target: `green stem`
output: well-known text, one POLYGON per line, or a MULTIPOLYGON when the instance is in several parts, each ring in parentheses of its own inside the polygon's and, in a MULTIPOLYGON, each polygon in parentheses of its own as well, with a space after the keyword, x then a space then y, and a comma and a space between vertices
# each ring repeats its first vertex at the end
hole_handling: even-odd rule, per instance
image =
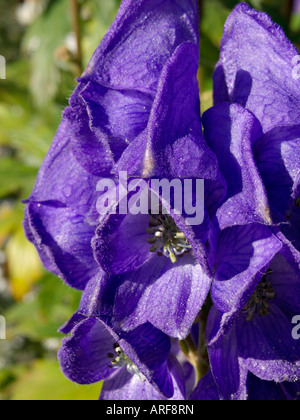
POLYGON ((82 74, 83 70, 82 47, 81 40, 80 15, 80 7, 78 3, 78 0, 70 0, 70 3, 72 15, 72 24, 73 30, 76 36, 77 53, 75 58, 76 70, 76 75, 79 76, 82 74))
POLYGON ((208 359, 206 346, 205 333, 205 327, 204 329, 204 334, 201 333, 203 330, 202 326, 200 324, 199 339, 199 347, 197 347, 193 339, 190 334, 185 340, 179 342, 182 350, 186 356, 188 360, 193 366, 195 368, 196 376, 196 385, 198 384, 199 380, 205 376, 209 369, 208 359))
POLYGON ((207 319, 201 312, 199 322, 199 333, 198 354, 198 370, 200 378, 200 379, 206 375, 208 373, 209 369, 209 358, 207 349, 206 334, 206 329, 207 319))
POLYGON ((191 364, 195 369, 196 373, 196 378, 197 382, 195 383, 198 383, 198 355, 197 348, 192 337, 188 336, 187 338, 181 341, 180 342, 180 346, 186 357, 191 364))
POLYGON ((198 0, 199 17, 200 25, 200 33, 201 31, 201 25, 203 13, 204 0, 198 0))
POLYGON ((290 30, 291 21, 293 13, 294 5, 294 0, 288 0, 286 4, 286 14, 287 22, 289 30, 290 30))

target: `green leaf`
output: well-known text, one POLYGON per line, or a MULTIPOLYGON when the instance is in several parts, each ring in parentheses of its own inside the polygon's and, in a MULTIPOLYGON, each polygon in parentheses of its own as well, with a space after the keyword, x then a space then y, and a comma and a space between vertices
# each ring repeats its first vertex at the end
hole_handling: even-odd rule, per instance
POLYGON ((219 48, 220 43, 223 33, 224 24, 230 12, 230 9, 228 9, 218 0, 210 0, 205 2, 204 3, 204 14, 202 20, 202 32, 206 35, 213 45, 219 48))
POLYGON ((55 61, 55 53, 58 48, 65 43, 66 36, 72 31, 70 19, 70 4, 69 0, 52 0, 45 12, 35 21, 33 25, 29 27, 23 42, 24 48, 27 52, 31 53, 32 65, 32 70, 30 86, 35 100, 38 105, 46 105, 57 95, 61 79, 61 73, 55 61))
POLYGON ((79 291, 73 290, 64 284, 60 279, 49 273, 46 273, 35 286, 31 294, 31 298, 23 300, 6 311, 4 315, 7 322, 8 336, 13 335, 17 335, 26 336, 35 340, 43 340, 55 337, 61 338, 61 334, 57 331, 73 314, 77 309, 79 305, 81 294, 79 291))
POLYGON ((101 0, 93 1, 86 1, 82 8, 82 14, 87 16, 87 20, 84 29, 85 29, 83 38, 84 60, 84 65, 86 66, 90 60, 94 52, 101 40, 103 38, 114 19, 120 5, 120 0, 101 0))
POLYGON ((37 173, 37 170, 34 168, 28 167, 12 157, 7 157, 5 158, 0 158, 0 199, 20 191, 30 191, 34 184, 37 173))

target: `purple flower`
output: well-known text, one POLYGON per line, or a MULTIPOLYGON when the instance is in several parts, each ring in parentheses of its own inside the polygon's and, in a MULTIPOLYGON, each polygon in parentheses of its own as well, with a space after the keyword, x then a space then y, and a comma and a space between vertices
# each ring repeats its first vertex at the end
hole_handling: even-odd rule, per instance
POLYGON ((117 215, 108 215, 98 229, 93 245, 96 258, 105 275, 98 275, 89 283, 84 293, 79 312, 89 316, 98 316, 105 321, 110 322, 117 328, 129 331, 147 322, 151 322, 154 326, 170 336, 181 339, 186 337, 208 294, 211 283, 211 277, 204 271, 206 250, 203 239, 205 231, 202 226, 196 227, 186 226, 184 217, 173 213, 165 215, 133 215, 129 213, 125 216, 117 215), (199 260, 203 260, 203 265, 199 264, 199 260))
POLYGON ((267 194, 256 164, 253 152, 253 145, 256 139, 262 134, 259 122, 251 113, 239 105, 226 103, 214 107, 205 113, 203 121, 205 130, 205 136, 209 145, 216 154, 220 162, 220 169, 226 181, 227 190, 226 196, 217 208, 216 214, 211 227, 209 240, 211 251, 210 263, 214 268, 214 280, 212 286, 211 293, 214 304, 223 312, 229 312, 239 305, 241 297, 248 288, 250 283, 271 261, 282 246, 280 241, 270 228, 272 225, 267 194))
MULTIPOLYGON (((172 212, 164 217, 148 215, 109 215, 103 219, 98 227, 93 243, 94 255, 105 276, 97 276, 92 282, 93 298, 86 300, 87 306, 80 309, 88 316, 95 314, 105 320, 109 319, 117 326, 129 331, 149 321, 156 327, 172 337, 183 338, 187 335, 208 294, 210 287, 210 272, 207 259, 207 249, 205 243, 208 237, 209 219, 207 210, 204 224, 193 229, 187 225, 185 215, 179 216, 172 212)), ((121 157, 116 166, 120 170, 128 170, 130 175, 138 175, 147 178, 154 177, 171 179, 178 178, 200 178, 212 183, 219 175, 217 159, 207 145, 203 137, 200 114, 199 89, 196 76, 198 65, 198 50, 192 43, 184 43, 179 46, 162 71, 157 93, 146 130, 130 144, 121 157)))
MULTIPOLYGON (((197 173, 200 156, 216 164, 202 137, 196 75, 198 63, 199 32, 198 27, 198 9, 196 0, 178 1, 124 0, 115 21, 96 51, 71 98, 63 120, 41 169, 34 189, 27 202, 24 227, 28 239, 34 243, 46 268, 62 278, 70 286, 83 290, 90 279, 99 274, 100 269, 94 257, 91 242, 98 224, 96 185, 101 176, 112 176, 113 168, 118 166, 148 175, 153 171, 164 171, 168 161, 174 172, 183 175, 191 170, 197 173), (172 134, 167 131, 169 127, 162 125, 167 114, 176 121, 172 134), (187 162, 190 149, 195 152, 194 159, 187 162), (185 147, 185 157, 180 161, 179 152, 185 147), (186 106, 175 108, 176 101, 184 102, 186 106), (138 148, 144 146, 144 153, 138 148)), ((207 175, 211 176, 210 168, 207 175)))
POLYGON ((297 109, 295 105, 299 84, 292 78, 292 67, 290 57, 296 51, 285 37, 282 30, 270 20, 268 16, 250 9, 246 4, 239 4, 234 10, 226 23, 221 48, 221 58, 216 68, 214 92, 216 105, 204 114, 203 121, 206 141, 219 159, 220 169, 226 181, 227 190, 222 202, 217 206, 216 215, 210 234, 210 246, 212 250, 211 265, 215 266, 215 277, 212 288, 213 301, 221 312, 231 311, 238 303, 252 278, 259 276, 262 269, 269 264, 286 240, 275 235, 267 226, 279 226, 287 239, 297 246, 297 228, 299 221, 297 214, 297 200, 300 165, 300 136, 299 125, 291 125, 297 122, 297 109), (253 47, 253 56, 249 54, 249 42, 253 47), (288 80, 286 75, 287 67, 290 71, 288 80), (275 61, 283 65, 274 66, 275 61))
MULTIPOLYGON (((96 51, 75 92, 65 113, 65 118, 41 170, 35 189, 29 199, 24 223, 28 238, 35 243, 47 268, 59 275, 70 285, 83 290, 87 284, 94 285, 94 296, 101 290, 96 315, 106 321, 110 319, 116 327, 129 331, 149 321, 171 337, 182 338, 187 335, 210 289, 210 274, 205 243, 208 237, 209 218, 207 211, 204 224, 193 229, 185 224, 185 217, 171 214, 164 217, 107 215, 99 225, 96 210, 97 194, 96 190, 97 176, 111 176, 120 170, 126 170, 130 176, 178 178, 201 178, 212 184, 219 175, 217 159, 205 142, 202 131, 197 73, 199 57, 198 22, 197 1, 176 2, 124 1, 114 24, 96 51)), ((87 300, 87 307, 81 312, 92 316, 91 302, 95 308, 95 300, 87 300)))
POLYGON ((176 399, 185 399, 185 380, 181 366, 174 356, 170 354, 171 348, 170 340, 162 333, 156 329, 150 324, 146 324, 129 333, 119 332, 118 334, 97 318, 86 318, 76 313, 73 318, 60 330, 65 333, 72 331, 72 336, 64 339, 58 356, 62 371, 71 380, 80 384, 90 384, 104 380, 100 399, 116 400, 147 399, 151 400, 176 399))
MULTIPOLYGON (((300 363, 300 343, 292 338, 292 319, 300 313, 299 295, 300 287, 300 168, 299 81, 294 77, 293 64, 297 51, 267 15, 251 10, 244 2, 236 7, 226 23, 221 48, 221 57, 214 76, 214 106, 203 116, 204 136, 202 130, 197 72, 199 57, 198 8, 196 0, 124 0, 114 23, 97 49, 64 113, 64 118, 39 174, 35 188, 27 202, 24 226, 28 239, 35 244, 47 269, 60 276, 69 285, 84 291, 78 312, 61 330, 66 334, 72 332, 72 336, 64 339, 59 355, 62 371, 73 381, 84 385, 104 380, 101 398, 106 399, 193 399, 257 399, 269 391, 273 398, 299 399, 300 363), (208 320, 207 337, 211 370, 192 393, 194 375, 190 365, 182 361, 177 339, 184 340, 189 334, 210 292, 213 304, 208 320), (205 206, 203 224, 196 226, 189 225, 187 212, 178 213, 172 200, 167 203, 164 196, 152 188, 151 180, 205 180, 205 206), (116 180, 119 171, 126 171, 130 179, 142 178, 139 195, 129 195, 129 214, 97 214, 98 182, 103 177, 116 180), (158 198, 158 214, 147 208, 145 214, 135 214, 143 196, 158 198), (174 339, 172 351, 170 337, 174 339)), ((122 197, 115 197, 113 205, 121 208, 122 197)))
MULTIPOLYGON (((165 357, 161 363, 150 360, 150 367, 134 353, 139 351, 139 334, 150 324, 173 337, 186 337, 209 291, 210 283, 206 241, 208 237, 209 221, 208 213, 218 200, 218 194, 213 194, 207 207, 203 225, 193 228, 186 224, 185 217, 174 214, 137 216, 121 216, 107 215, 100 221, 95 207, 98 199, 97 184, 101 177, 112 177, 122 170, 132 176, 178 178, 203 178, 213 184, 219 176, 217 159, 205 142, 202 131, 197 73, 199 57, 198 9, 196 0, 178 1, 134 1, 125 0, 112 27, 96 51, 65 111, 63 120, 41 169, 34 190, 28 200, 24 225, 27 236, 36 246, 47 269, 60 276, 68 285, 85 291, 78 315, 80 319, 73 331, 73 337, 65 340, 60 355, 62 368, 67 376, 80 383, 106 379, 104 387, 107 398, 114 395, 120 399, 127 392, 123 385, 129 380, 135 388, 139 383, 128 369, 118 369, 108 380, 107 356, 112 350, 108 351, 103 343, 114 340, 130 360, 148 380, 138 391, 151 395, 153 385, 160 394, 171 397, 174 372, 171 361, 165 357), (119 396, 111 393, 115 382, 119 383, 119 396), (171 364, 170 373, 166 370, 167 363, 171 364)), ((155 353, 155 334, 148 334, 149 354, 155 353)), ((183 396, 180 386, 174 395, 183 396)))
POLYGON ((97 218, 92 211, 96 202, 95 192, 98 179, 84 170, 73 155, 70 140, 70 128, 68 123, 65 119, 60 126, 50 150, 40 170, 35 188, 27 201, 24 224, 25 233, 30 241, 34 243, 45 266, 48 270, 59 276, 69 285, 82 290, 90 278, 96 274, 99 269, 94 259, 91 249, 91 241, 94 234, 97 218))
MULTIPOLYGON (((300 250, 298 241, 300 228, 299 205, 300 137, 299 115, 300 95, 300 79, 294 76, 294 59, 298 54, 296 49, 288 40, 280 27, 273 23, 267 15, 251 9, 245 4, 240 4, 234 10, 226 23, 221 48, 221 57, 216 69, 214 78, 215 108, 208 112, 204 121, 209 132, 206 136, 217 155, 222 152, 221 145, 217 143, 218 128, 211 132, 211 125, 217 120, 223 120, 229 130, 234 131, 234 127, 249 127, 247 145, 242 141, 247 150, 241 153, 245 161, 239 162, 249 185, 255 186, 251 194, 246 191, 251 208, 232 210, 232 199, 227 201, 219 213, 226 213, 219 217, 221 224, 225 217, 232 215, 236 216, 236 210, 242 213, 242 220, 248 212, 260 223, 281 223, 281 230, 300 250), (224 105, 225 101, 235 103, 235 106, 224 105), (247 153, 250 153, 250 162, 246 162, 247 153), (251 45, 251 54, 248 53, 251 45), (239 118, 240 122, 234 122, 239 118), (248 167, 248 173, 244 172, 248 167), (243 111, 242 107, 248 109, 243 111)), ((226 165, 225 161, 221 159, 221 165, 226 165)), ((238 189, 238 183, 234 183, 234 188, 238 189)))
POLYGON ((247 381, 249 372, 263 380, 280 382, 294 382, 300 380, 300 342, 294 339, 292 335, 292 320, 300 311, 299 293, 300 289, 300 254, 288 246, 283 246, 272 261, 254 278, 243 295, 239 295, 239 303, 237 307, 228 308, 227 312, 221 312, 214 306, 210 314, 208 324, 208 347, 212 371, 222 398, 227 399, 247 399, 247 381))
POLYGON ((221 48, 221 58, 216 70, 214 80, 215 106, 203 116, 206 141, 219 159, 221 172, 226 180, 227 190, 222 202, 217 206, 216 215, 210 233, 211 260, 215 273, 211 293, 214 305, 210 315, 208 331, 210 361, 213 374, 222 399, 245 399, 247 395, 247 379, 250 372, 263 380, 280 382, 300 380, 300 347, 291 336, 291 319, 300 311, 296 291, 300 285, 298 241, 299 227, 298 206, 300 159, 300 134, 298 122, 299 102, 299 82, 293 78, 292 59, 297 53, 278 26, 273 23, 267 15, 252 10, 245 4, 239 4, 226 22, 221 48), (252 48, 249 55, 249 44, 252 48))

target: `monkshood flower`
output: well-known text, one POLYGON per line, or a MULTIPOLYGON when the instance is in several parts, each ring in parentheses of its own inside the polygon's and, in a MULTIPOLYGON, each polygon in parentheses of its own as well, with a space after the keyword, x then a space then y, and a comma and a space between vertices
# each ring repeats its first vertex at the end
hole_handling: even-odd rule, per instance
MULTIPOLYGON (((188 0, 182 3, 178 0, 124 0, 115 21, 96 51, 71 99, 63 120, 41 169, 34 189, 27 202, 24 225, 26 235, 35 245, 46 268, 60 277, 70 286, 83 290, 90 279, 99 274, 99 267, 94 258, 91 242, 98 223, 96 187, 100 176, 109 176, 128 146, 146 133, 151 132, 152 146, 145 154, 139 153, 143 172, 148 175, 156 167, 163 168, 160 158, 170 155, 173 145, 178 154, 171 164, 182 168, 182 173, 188 168, 197 169, 198 156, 211 156, 206 153, 205 143, 202 137, 197 148, 194 131, 201 128, 200 119, 195 118, 196 108, 199 114, 199 101, 192 100, 196 83, 196 70, 198 62, 199 37, 197 0, 188 0), (169 143, 161 141, 160 124, 156 119, 159 109, 165 110, 161 97, 163 93, 167 95, 165 99, 166 103, 187 102, 191 106, 173 109, 179 126, 183 122, 182 131, 173 132, 169 143), (180 161, 178 157, 180 142, 176 147, 176 142, 186 135, 186 153, 180 161), (196 152, 192 166, 185 164, 190 149, 196 152), (191 131, 185 132, 191 120, 191 131), (181 61, 183 67, 174 68, 181 61), (162 74, 167 63, 169 69, 162 74), (149 123, 153 130, 147 130, 149 123), (175 86, 170 90, 172 82, 175 86)), ((123 166, 132 168, 129 156, 123 158, 123 166)))
MULTIPOLYGON (((162 221, 159 217, 123 215, 107 215, 98 225, 96 177, 107 173, 88 165, 85 159, 91 159, 97 163, 97 153, 94 149, 101 145, 98 140, 93 143, 86 132, 90 126, 72 101, 41 171, 34 191, 29 199, 24 223, 28 238, 35 243, 47 268, 59 275, 71 286, 84 289, 87 283, 101 285, 94 288, 94 294, 101 290, 97 315, 105 321, 113 317, 117 327, 128 331, 148 322, 173 337, 182 338, 187 335, 208 293, 210 286, 209 268, 205 243, 208 236, 208 216, 203 225, 193 228, 186 226, 184 215, 169 215, 162 221), (93 146, 92 150, 82 149, 81 140, 93 146), (81 144, 78 150, 74 141, 81 144), (156 237, 158 242, 149 244, 156 237)), ((173 43, 173 55, 164 62, 165 66, 156 73, 155 84, 152 74, 150 86, 158 87, 146 128, 139 134, 135 131, 132 141, 115 163, 115 168, 128 169, 129 175, 140 175, 144 177, 189 178, 205 179, 212 183, 219 176, 217 159, 205 142, 202 132, 197 74, 199 55, 198 36, 198 20, 195 16, 196 2, 187 1, 179 7, 176 2, 158 2, 157 6, 164 22, 168 17, 178 33, 173 43), (174 51, 179 41, 183 41, 174 51)), ((98 65, 104 70, 111 72, 114 66, 105 46, 108 41, 115 36, 126 39, 126 33, 114 24, 109 34, 100 45, 84 77, 99 75, 98 65), (102 60, 107 60, 107 64, 102 67, 102 60)), ((129 20, 135 28, 138 17, 132 10, 139 10, 142 18, 145 12, 141 5, 150 8, 150 1, 138 2, 138 9, 125 0, 116 23, 121 26, 126 16, 126 30, 129 20), (134 7, 124 15, 126 5, 134 7)), ((134 72, 132 77, 145 73, 144 62, 151 59, 140 54, 136 65, 141 62, 142 70, 129 66, 134 72)), ((122 101, 113 96, 109 109, 114 113, 122 101)), ((110 138, 113 144, 123 144, 117 136, 110 129, 110 138)), ((101 96, 93 84, 93 102, 101 96)), ((96 304, 92 298, 84 314, 91 315, 90 304, 96 304)), ((108 80, 120 79, 120 70, 108 80)), ((128 116, 130 122, 136 121, 132 111, 128 116)), ((132 88, 140 86, 136 83, 128 86, 131 96, 132 88)), ((104 111, 102 104, 96 111, 102 115, 104 111)), ((143 31, 143 36, 148 43, 148 33, 143 31)), ((78 103, 78 91, 73 96, 78 103)), ((108 91, 115 93, 116 85, 108 91)), ((155 20, 155 36, 157 36, 157 24, 155 20)), ((161 46, 155 46, 161 55, 161 46)), ((99 159, 102 163, 106 160, 99 155, 99 159)), ((114 39, 110 48, 117 45, 114 39)), ((138 120, 141 115, 138 110, 136 115, 138 120)), ((115 49, 116 59, 121 60, 115 49)), ((211 203, 216 199, 212 193, 211 203)), ((117 122, 122 114, 117 113, 117 122)), ((142 42, 138 31, 138 42, 142 42)), ((127 55, 133 51, 131 45, 127 55)), ((126 72, 126 84, 129 77, 126 72)), ((144 90, 147 83, 143 81, 144 90)))
POLYGON ((219 159, 221 171, 226 181, 227 189, 225 198, 217 208, 216 215, 210 234, 210 245, 212 249, 211 265, 217 267, 211 293, 214 303, 221 312, 231 311, 236 304, 234 300, 235 290, 244 291, 249 287, 249 281, 267 266, 282 246, 281 241, 268 227, 276 224, 297 249, 297 230, 298 190, 300 163, 300 128, 297 124, 299 108, 296 104, 300 85, 293 79, 291 59, 297 51, 286 38, 281 28, 274 24, 267 15, 254 11, 244 4, 240 4, 234 10, 226 23, 221 48, 221 57, 214 76, 214 93, 216 105, 204 114, 203 119, 206 141, 219 159), (253 60, 249 50, 249 42, 253 48, 253 60), (287 67, 290 71, 289 78, 286 72, 287 67))
POLYGON ((235 292, 236 305, 229 306, 226 312, 213 307, 209 315, 207 332, 208 340, 208 348, 212 372, 222 399, 247 399, 248 394, 247 383, 249 372, 264 381, 272 381, 277 383, 288 382, 294 383, 300 380, 300 342, 294 339, 292 335, 292 320, 300 311, 299 293, 300 289, 300 255, 287 241, 285 245, 283 234, 278 233, 283 245, 272 261, 250 282, 246 291, 242 295, 239 290, 235 292))
MULTIPOLYGON (((297 248, 297 240, 298 234, 295 228, 289 236, 286 231, 289 227, 287 218, 277 226, 285 233, 285 238, 275 234, 269 227, 275 224, 272 220, 272 209, 277 209, 285 202, 285 210, 291 199, 293 183, 289 182, 291 186, 283 184, 281 174, 288 171, 295 177, 295 169, 299 170, 300 164, 296 155, 299 148, 299 141, 290 140, 287 136, 282 142, 287 146, 281 148, 284 159, 284 166, 278 154, 278 145, 275 138, 272 142, 272 133, 263 134, 260 123, 254 115, 240 105, 225 103, 216 106, 209 110, 204 116, 205 135, 209 145, 219 158, 221 170, 227 182, 227 197, 217 210, 215 219, 210 232, 210 244, 213 249, 211 263, 215 267, 211 293, 214 304, 222 313, 232 313, 239 307, 241 296, 248 289, 253 278, 258 278, 284 244, 292 247, 290 240, 292 238, 293 247, 297 248), (271 206, 267 191, 270 185, 274 187, 273 200, 274 206, 271 206), (269 180, 267 187, 263 181, 264 177, 260 175, 265 173, 269 180), (290 151, 285 154, 284 150, 290 151)), ((298 208, 295 204, 295 209, 290 214, 290 220, 296 219, 298 208)), ((293 127, 284 131, 299 130, 293 127)))
POLYGON ((79 312, 88 316, 98 316, 106 322, 112 322, 114 327, 129 331, 147 322, 151 322, 154 326, 170 336, 181 339, 186 337, 206 298, 211 284, 211 278, 203 269, 196 256, 201 259, 205 253, 205 248, 202 242, 203 227, 199 226, 199 240, 196 235, 197 229, 185 225, 185 218, 181 215, 172 214, 142 215, 133 215, 129 211, 128 215, 108 215, 98 229, 93 244, 96 257, 105 275, 101 272, 90 281, 84 293, 79 312))
POLYGON ((62 371, 69 379, 79 384, 92 384, 103 380, 102 390, 100 399, 105 400, 163 400, 171 398, 175 400, 184 400, 186 394, 184 372, 176 358, 171 352, 171 344, 169 338, 150 324, 145 324, 130 333, 119 332, 118 334, 97 318, 87 318, 76 313, 72 319, 60 330, 66 334, 71 332, 72 336, 64 339, 58 356, 62 371))
MULTIPOLYGON (((297 200, 298 196, 295 190, 300 168, 300 128, 299 124, 300 108, 300 79, 294 76, 295 60, 298 55, 297 50, 286 37, 282 29, 271 20, 266 14, 255 11, 247 5, 242 3, 237 6, 229 17, 225 25, 221 48, 221 56, 214 75, 214 100, 216 105, 226 102, 236 103, 244 107, 255 115, 261 125, 262 132, 260 138, 253 147, 255 162, 264 185, 269 203, 270 216, 275 223, 289 223, 291 209, 299 204, 297 200)), ((294 218, 292 230, 299 229, 300 221, 294 218)), ((223 117, 230 111, 224 110, 223 117)))
POLYGON ((299 347, 291 335, 291 320, 298 312, 297 289, 300 283, 299 254, 296 249, 298 236, 297 229, 298 192, 300 163, 299 130, 299 82, 293 78, 293 57, 298 53, 281 30, 267 15, 254 11, 244 4, 239 4, 227 20, 221 48, 221 58, 214 76, 215 106, 203 116, 206 140, 219 159, 221 171, 227 183, 227 195, 222 204, 218 206, 211 234, 211 247, 215 246, 211 262, 214 267, 215 274, 211 292, 215 306, 210 315, 208 333, 210 361, 221 399, 244 399, 251 394, 247 388, 247 380, 250 372, 259 378, 270 382, 271 389, 274 383, 299 380, 299 347), (271 229, 275 224, 279 230, 271 229))
POLYGON ((261 124, 254 114, 239 104, 232 104, 228 102, 217 105, 208 111, 203 118, 206 140, 219 159, 221 171, 227 183, 227 196, 222 204, 218 206, 213 226, 210 233, 212 247, 215 246, 211 262, 214 266, 214 279, 211 291, 212 298, 215 306, 210 315, 208 330, 209 354, 212 371, 222 399, 246 399, 248 394, 247 385, 248 371, 261 379, 269 381, 282 382, 299 380, 300 369, 300 348, 291 336, 291 320, 299 310, 299 301, 295 292, 300 285, 299 254, 290 241, 280 231, 281 223, 274 229, 274 219, 280 220, 280 209, 288 210, 291 199, 293 186, 300 168, 298 157, 299 143, 298 138, 299 126, 281 127, 265 133, 261 124), (281 174, 291 174, 286 183, 282 180, 281 174), (273 198, 269 191, 271 185, 274 189, 273 198), (264 182, 268 178, 270 182, 264 182))

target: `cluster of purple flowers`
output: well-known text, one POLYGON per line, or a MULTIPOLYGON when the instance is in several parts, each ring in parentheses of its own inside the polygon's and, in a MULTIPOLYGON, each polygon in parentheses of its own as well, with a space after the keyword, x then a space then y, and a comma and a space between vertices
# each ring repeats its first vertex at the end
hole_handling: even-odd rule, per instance
POLYGON ((280 29, 268 16, 241 3, 233 10, 225 25, 220 58, 214 74, 214 106, 201 117, 197 73, 199 58, 199 12, 196 0, 124 0, 115 21, 96 51, 71 98, 56 136, 39 174, 35 188, 27 202, 24 226, 28 239, 34 243, 46 268, 60 277, 70 286, 84 291, 79 309, 61 331, 71 335, 64 339, 59 354, 61 368, 67 377, 80 384, 89 384, 104 380, 100 399, 204 400, 300 399, 300 340, 295 339, 292 320, 300 314, 300 80, 293 77, 293 58, 299 54, 280 29), (113 214, 99 215, 96 209, 98 180, 102 178, 115 178, 120 171, 126 171, 131 178, 205 179, 205 219, 199 227, 186 224, 186 215, 170 210, 169 215, 113 214))

